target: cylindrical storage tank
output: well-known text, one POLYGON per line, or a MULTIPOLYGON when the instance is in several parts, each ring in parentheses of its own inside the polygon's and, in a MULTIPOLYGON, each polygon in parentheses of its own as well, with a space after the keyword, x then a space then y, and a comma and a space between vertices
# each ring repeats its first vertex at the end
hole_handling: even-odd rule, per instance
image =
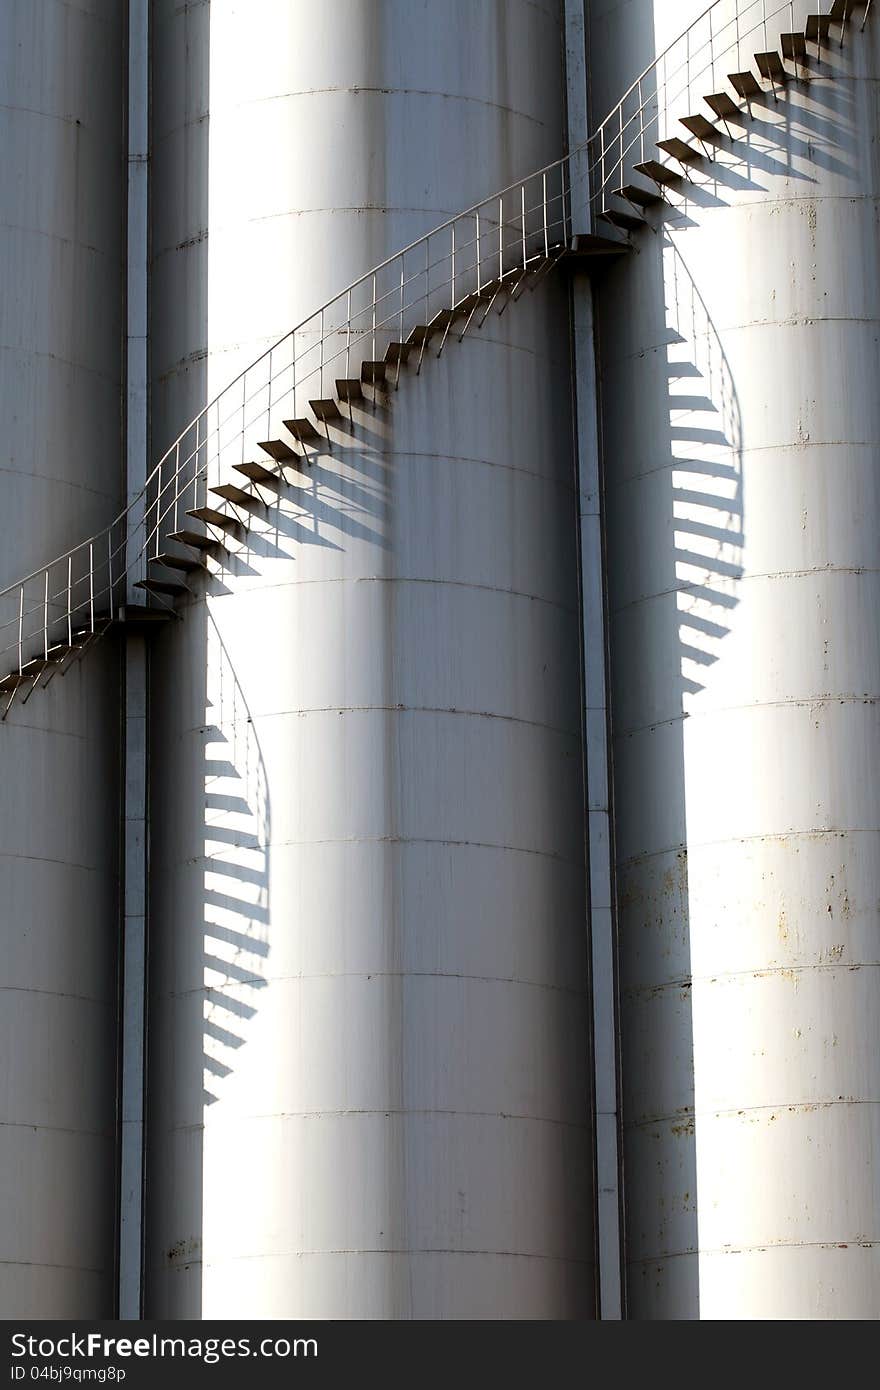
MULTIPOLYGON (((150 1094, 148 1125, 146 1303, 148 1317, 578 1318, 592 1316, 591 1163, 576 553, 565 285, 551 277, 482 328, 404 373, 399 389, 346 410, 313 462, 250 515, 247 536, 156 643, 152 679, 150 1094)), ((190 416, 265 347, 373 264, 472 202, 562 154, 561 12, 558 4, 259 1, 243 6, 180 6, 154 5, 153 454, 166 449, 190 416)))
MULTIPOLYGON (((880 275, 878 265, 878 25, 859 12, 843 39, 837 25, 819 53, 811 43, 807 84, 793 70, 775 96, 766 81, 742 115, 719 125, 712 160, 698 158, 666 207, 648 215, 659 231, 636 232, 633 251, 604 281, 597 296, 610 593, 629 1315, 635 1318, 872 1318, 880 1315, 880 978, 877 958, 880 840, 878 449, 880 445, 880 275)), ((658 51, 672 40, 670 6, 611 2, 595 14, 594 53, 615 56, 601 76, 608 108, 644 65, 656 10, 658 51), (639 23, 642 52, 628 62, 639 23)), ((753 54, 776 50, 791 27, 788 5, 765 35, 762 24, 710 85, 703 75, 672 115, 712 114, 701 98, 726 89, 725 72, 760 71, 753 54)), ((704 7, 674 6, 677 29, 704 7)), ((803 35, 807 6, 794 8, 803 35)))
MULTIPOLYGON (((0 743, 0 891, 3 961, 0 989, 0 1309, 5 1318, 110 1318, 114 1312, 116 974, 119 903, 118 859, 119 653, 109 640, 96 646, 45 687, 1 693, 0 743)), ((124 9, 112 0, 60 4, 53 0, 7 0, 0 13, 0 286, 0 487, 0 591, 88 537, 118 514, 122 493, 122 376, 125 197, 124 96, 125 60, 124 9)), ((18 589, 0 599, 1 647, 8 645, 10 609, 18 604, 18 589)), ((7 649, 0 676, 18 666, 7 649)))

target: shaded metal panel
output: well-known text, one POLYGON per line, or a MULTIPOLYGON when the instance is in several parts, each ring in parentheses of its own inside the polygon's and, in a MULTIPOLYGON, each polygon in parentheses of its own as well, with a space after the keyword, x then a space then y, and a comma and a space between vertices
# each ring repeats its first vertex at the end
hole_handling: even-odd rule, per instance
MULTIPOLYGON (((608 492, 618 869, 621 914, 625 1141, 630 1312, 639 1318, 861 1318, 880 1314, 878 1191, 874 1168, 880 1095, 876 929, 878 886, 877 726, 878 658, 876 631, 878 398, 877 159, 878 39, 872 20, 826 50, 810 81, 754 100, 752 121, 724 140, 714 163, 701 162, 662 235, 641 237, 638 257, 609 273, 598 302, 608 492)), ((605 27, 624 20, 624 6, 602 6, 605 27)))
MULTIPOLYGON (((107 1318, 114 1313, 116 930, 118 918, 118 656, 108 644, 28 703, 20 699, 0 731, 0 930, 4 965, 0 1003, 3 1080, 0 1089, 0 1305, 6 1318, 107 1318)), ((28 572, 108 521, 121 505, 121 369, 124 215, 124 11, 110 0, 64 6, 47 0, 9 0, 0 11, 0 298, 3 308, 0 326, 0 587, 28 572)))
MULTIPOLYGON (((453 337, 390 397, 353 406, 328 428, 331 447, 273 503, 201 600, 157 643, 153 685, 153 803, 167 809, 154 823, 148 1310, 150 1316, 581 1317, 593 1307, 575 501, 564 292, 551 282, 459 345, 453 337)), ((166 85, 179 124, 156 130, 156 187, 204 189, 198 213, 165 200, 154 221, 154 391, 169 440, 185 421, 173 412, 183 378, 206 399, 262 346, 372 263, 459 208, 562 151, 561 18, 557 5, 258 4, 239 12, 157 9, 155 78, 166 85), (194 86, 157 56, 182 54, 188 25, 194 86), (199 140, 206 163, 186 163, 199 140)))

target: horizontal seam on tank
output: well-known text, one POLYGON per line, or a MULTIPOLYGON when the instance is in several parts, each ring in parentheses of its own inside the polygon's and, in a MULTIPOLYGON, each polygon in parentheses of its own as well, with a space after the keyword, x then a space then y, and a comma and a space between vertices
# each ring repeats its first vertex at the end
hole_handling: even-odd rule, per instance
POLYGON ((52 1125, 37 1122, 0 1120, 0 1129, 23 1129, 31 1131, 43 1131, 53 1133, 88 1136, 102 1139, 113 1140, 116 1131, 112 1128, 104 1130, 93 1130, 89 1128, 76 1128, 69 1126, 52 1125))
POLYGON ((661 720, 650 721, 642 725, 624 729, 616 736, 621 740, 663 727, 670 727, 685 721, 708 719, 719 715, 766 709, 795 707, 810 708, 820 705, 839 704, 874 704, 880 702, 880 694, 863 694, 835 693, 789 698, 778 700, 762 700, 746 703, 719 706, 709 709, 692 711, 661 720))
POLYGON ((873 1248, 880 1244, 880 1240, 855 1238, 844 1241, 798 1241, 784 1240, 755 1243, 750 1245, 711 1247, 701 1246, 684 1250, 671 1251, 648 1256, 632 1257, 627 1259, 627 1265, 643 1265, 660 1263, 674 1259, 689 1258, 698 1258, 706 1256, 733 1256, 744 1254, 769 1252, 775 1250, 804 1249, 824 1249, 873 1248))
POLYGON ((29 986, 20 986, 0 984, 0 994, 9 993, 18 993, 30 995, 38 995, 53 998, 73 999, 79 1002, 93 1003, 109 1009, 115 1009, 117 1001, 82 994, 66 990, 57 990, 37 988, 29 986))
POLYGON ((224 115, 232 117, 243 111, 271 103, 321 95, 379 95, 430 98, 477 106, 502 112, 543 129, 547 125, 544 120, 523 110, 481 97, 435 89, 424 89, 353 84, 340 84, 268 94, 246 101, 214 109, 215 119, 224 115))
MULTIPOLYGON (((579 1121, 556 1117, 524 1114, 499 1110, 490 1111, 433 1107, 377 1107, 363 1108, 349 1107, 338 1109, 291 1110, 264 1111, 250 1114, 245 1117, 251 1121, 272 1121, 282 1119, 322 1119, 326 1118, 382 1116, 386 1117, 429 1116, 439 1116, 481 1119, 499 1119, 551 1125, 559 1128, 587 1131, 592 1127, 589 1121, 579 1121)), ((214 1127, 201 1124, 184 1124, 170 1127, 173 1133, 195 1132, 214 1127)), ((238 1115, 230 1123, 237 1126, 241 1121, 242 1116, 238 1115)))
POLYGON ((225 1260, 205 1260, 183 1261, 184 1266, 196 1262, 206 1269, 221 1267, 225 1264, 257 1260, 298 1258, 304 1259, 328 1255, 378 1255, 385 1256, 450 1255, 458 1257, 480 1257, 493 1256, 501 1258, 529 1259, 592 1267, 594 1263, 592 1256, 580 1257, 536 1252, 499 1249, 484 1249, 420 1246, 413 1245, 404 1247, 319 1247, 305 1250, 299 1249, 231 1255, 225 1260))
MULTIPOLYGON (((21 103, 6 103, 0 102, 0 110, 5 110, 14 115, 21 113, 31 116, 35 116, 47 121, 68 125, 74 130, 79 129, 85 134, 92 136, 97 140, 101 132, 90 126, 83 126, 81 121, 74 116, 63 115, 38 108, 32 108, 21 103)), ((88 14, 88 18, 98 18, 98 15, 77 9, 77 12, 84 15, 88 14)))
POLYGON ((845 1097, 830 1099, 737 1107, 711 1108, 695 1110, 690 1108, 668 1114, 635 1120, 623 1120, 624 1131, 636 1131, 655 1126, 670 1124, 681 1129, 682 1133, 692 1137, 698 1129, 701 1120, 742 1117, 769 1112, 773 1118, 786 1114, 804 1114, 845 1106, 880 1106, 880 1100, 855 1099, 845 1097))
POLYGON ((74 361, 54 353, 42 350, 36 350, 15 344, 0 343, 0 352, 15 354, 21 357, 46 361, 56 362, 104 382, 113 387, 118 391, 120 387, 118 379, 97 368, 81 362, 74 361))
MULTIPOLYGON (((368 462, 373 459, 411 459, 454 464, 466 464, 479 466, 524 477, 539 483, 544 487, 550 485, 573 495, 577 490, 572 481, 547 474, 496 459, 443 452, 401 449, 371 449, 367 452, 353 447, 350 451, 359 458, 368 462)), ((334 461, 345 463, 345 449, 334 457, 334 461)), ((341 488, 349 481, 344 475, 335 479, 341 488)), ((336 492, 340 489, 327 486, 330 491, 336 492)))
MULTIPOLYGON (((803 569, 749 572, 735 578, 708 574, 629 601, 612 609, 612 617, 650 602, 678 593, 685 593, 694 588, 715 590, 720 593, 727 593, 732 585, 737 587, 755 580, 777 580, 811 578, 818 575, 839 574, 880 574, 880 569, 872 566, 853 566, 829 564, 803 569)), ((713 556, 693 553, 693 564, 698 569, 700 560, 713 560, 713 556)), ((678 563, 691 563, 680 559, 678 563)))
POLYGON ((747 978, 754 979, 799 975, 810 976, 815 973, 851 973, 863 969, 880 968, 880 961, 856 961, 848 962, 842 961, 818 961, 814 963, 787 966, 771 965, 700 975, 691 974, 676 980, 669 980, 649 984, 622 986, 622 995, 632 998, 648 995, 658 995, 667 991, 674 992, 696 985, 723 983, 747 978))
POLYGON ((618 862, 618 868, 626 867, 671 854, 686 856, 694 850, 716 848, 733 844, 744 844, 765 841, 782 841, 800 838, 845 838, 850 835, 880 833, 880 824, 876 827, 818 828, 798 828, 747 835, 730 835, 714 840, 681 842, 656 850, 648 851, 622 858, 618 862))
MULTIPOLYGON (((271 720, 320 714, 371 713, 375 712, 416 714, 453 715, 476 719, 489 719, 547 731, 568 738, 579 740, 581 736, 580 726, 569 728, 510 714, 465 709, 454 707, 436 707, 406 704, 386 704, 374 703, 362 705, 299 706, 294 710, 282 710, 268 711, 228 721, 227 727, 261 724, 271 720)), ((204 726, 191 726, 189 732, 199 732, 204 726)))
MULTIPOLYGON (((276 849, 290 847, 312 848, 321 845, 365 844, 398 844, 441 845, 451 847, 468 847, 535 856, 582 869, 582 860, 573 859, 555 851, 471 840, 458 840, 440 837, 361 835, 335 836, 314 839, 273 839, 267 847, 276 849)), ((226 863, 233 850, 252 849, 251 845, 235 845, 225 854, 191 856, 176 863, 190 865, 208 862, 212 859, 226 863)))
MULTIPOLYGON (((543 596, 508 588, 459 580, 426 578, 401 575, 397 576, 364 575, 351 577, 346 576, 282 581, 271 584, 254 585, 239 592, 265 593, 272 590, 293 587, 297 588, 316 585, 378 583, 389 584, 412 584, 456 588, 479 592, 499 593, 550 607, 567 614, 577 615, 577 608, 543 596)), ((196 595, 196 602, 203 602, 206 595, 196 595)), ((226 596, 218 594, 217 599, 221 600, 226 596)))
MULTIPOLYGON (((731 453, 735 452, 740 459, 767 453, 788 453, 800 455, 814 448, 839 448, 876 450, 879 442, 806 439, 780 443, 751 446, 740 448, 733 445, 721 446, 731 453)), ((622 492, 628 487, 645 479, 662 475, 666 472, 682 471, 692 476, 696 470, 686 467, 691 463, 700 464, 707 461, 699 458, 683 456, 665 459, 663 463, 630 475, 617 481, 610 480, 606 490, 606 495, 622 492)), ((718 494, 719 503, 735 500, 718 494)))
MULTIPOLYGON (((69 1264, 57 1263, 45 1260, 41 1261, 13 1260, 0 1258, 0 1267, 63 1270, 81 1274, 107 1275, 109 1270, 105 1267, 93 1267, 81 1264, 69 1264)), ((23 1318, 21 1322, 26 1323, 27 1319, 23 1318)))
MULTIPOLYGON (((252 980, 236 980, 234 985, 254 983, 262 985, 321 980, 422 979, 464 980, 492 984, 513 985, 520 987, 570 995, 576 998, 586 997, 587 989, 571 986, 511 977, 500 977, 462 972, 413 970, 392 971, 375 969, 371 971, 346 971, 300 972, 269 977, 257 974, 253 975, 252 980)), ((217 993, 219 987, 204 985, 169 991, 169 997, 178 999, 191 998, 199 995, 217 993)), ((205 923, 205 936, 211 936, 210 923, 205 923)), ((219 967, 210 967, 220 973, 219 967)))
MULTIPOLYGON (((880 322, 880 316, 851 316, 818 313, 806 314, 778 319, 758 319, 726 326, 717 325, 714 330, 694 334, 685 344, 704 340, 717 340, 719 336, 760 328, 813 326, 826 323, 853 323, 876 327, 880 322)), ((658 343, 621 356, 607 359, 602 367, 602 379, 609 369, 667 351, 669 343, 658 343)), ((675 396, 669 393, 667 400, 670 408, 674 407, 675 396)), ((670 359, 670 365, 675 365, 674 359, 670 359)))
POLYGON ((42 473, 24 472, 19 469, 10 468, 4 465, 0 465, 0 473, 20 479, 29 483, 43 482, 54 487, 63 487, 95 497, 104 499, 118 506, 118 500, 112 494, 100 489, 89 487, 78 481, 62 478, 52 477, 42 473))
MULTIPOLYGON (((103 868, 99 865, 91 865, 46 855, 29 854, 0 850, 0 863, 4 860, 16 860, 20 859, 25 861, 43 864, 54 864, 66 868, 71 868, 90 873, 103 873, 103 868)), ((110 876, 110 881, 116 883, 117 876, 115 872, 110 876)), ((24 726, 29 728, 38 726, 24 726)))
POLYGON ((95 245, 37 227, 16 223, 0 218, 0 229, 24 233, 29 236, 34 236, 66 246, 71 246, 109 260, 121 269, 124 265, 124 260, 95 245))

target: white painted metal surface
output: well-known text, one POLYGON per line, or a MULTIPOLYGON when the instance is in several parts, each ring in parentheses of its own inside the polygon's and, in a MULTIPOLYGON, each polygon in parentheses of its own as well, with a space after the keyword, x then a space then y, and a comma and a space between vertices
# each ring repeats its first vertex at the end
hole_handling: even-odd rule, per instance
MULTIPOLYGON (((114 1308, 116 929, 118 918, 118 656, 109 646, 32 700, 20 701, 0 732, 0 886, 3 968, 0 984, 0 1172, 0 1307, 4 1317, 110 1318, 114 1308)), ((111 0, 63 6, 46 0, 8 0, 0 11, 0 299, 0 387, 2 514, 0 588, 104 524, 121 503, 121 367, 124 206, 124 15, 111 0)))
MULTIPOLYGON (((152 844, 153 928, 147 1309, 149 1316, 582 1317, 592 1308, 580 713, 567 327, 562 288, 549 284, 402 383, 399 391, 329 428, 332 450, 301 475, 299 487, 256 517, 213 587, 156 646, 152 720, 152 844)), ((154 441, 158 446, 259 350, 369 265, 487 191, 559 154, 561 19, 557 6, 263 3, 241 9, 156 7, 153 340, 154 441)))
MULTIPOLYGON (((762 96, 710 164, 699 168, 666 235, 640 234, 638 256, 608 276, 598 306, 608 490, 618 867, 621 913, 625 1146, 630 1316, 645 1318, 875 1318, 880 1314, 878 958, 878 526, 878 211, 877 112, 880 47, 873 13, 862 33, 852 24, 841 49, 835 29, 809 84, 762 96)), ((660 45, 697 5, 599 5, 596 28, 612 67, 602 78, 614 87, 628 76, 626 34, 660 45)))

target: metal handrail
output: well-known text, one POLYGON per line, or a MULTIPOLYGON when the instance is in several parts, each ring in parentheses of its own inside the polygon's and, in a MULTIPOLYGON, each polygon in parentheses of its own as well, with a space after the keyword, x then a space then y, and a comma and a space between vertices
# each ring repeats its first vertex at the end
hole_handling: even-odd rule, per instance
POLYGON ((481 325, 499 295, 515 294, 529 272, 551 265, 569 247, 574 230, 585 230, 612 207, 616 187, 625 183, 633 165, 645 159, 646 138, 660 135, 690 97, 695 84, 707 79, 719 90, 732 54, 740 71, 745 40, 760 32, 765 50, 782 15, 794 29, 796 9, 806 15, 811 0, 739 0, 727 20, 717 16, 730 0, 715 0, 635 80, 590 137, 565 155, 439 224, 356 279, 256 357, 195 416, 157 462, 138 494, 104 529, 0 592, 0 604, 16 595, 15 613, 5 621, 0 609, 0 634, 12 626, 15 635, 0 653, 16 652, 20 674, 32 658, 30 642, 46 655, 51 651, 50 632, 58 623, 72 640, 74 622, 91 637, 99 635, 100 616, 124 601, 133 575, 145 576, 148 559, 157 557, 167 534, 181 527, 181 511, 206 504, 211 480, 222 481, 224 464, 244 460, 257 443, 278 437, 284 419, 297 419, 302 400, 325 397, 325 383, 337 375, 358 376, 364 361, 389 362, 389 374, 397 386, 405 351, 391 345, 409 342, 421 368, 427 336, 413 331, 439 321, 443 348, 455 317, 467 316, 460 339, 475 320, 481 325), (33 585, 38 592, 26 602, 25 590, 33 585), (41 617, 26 631, 28 618, 41 617))

